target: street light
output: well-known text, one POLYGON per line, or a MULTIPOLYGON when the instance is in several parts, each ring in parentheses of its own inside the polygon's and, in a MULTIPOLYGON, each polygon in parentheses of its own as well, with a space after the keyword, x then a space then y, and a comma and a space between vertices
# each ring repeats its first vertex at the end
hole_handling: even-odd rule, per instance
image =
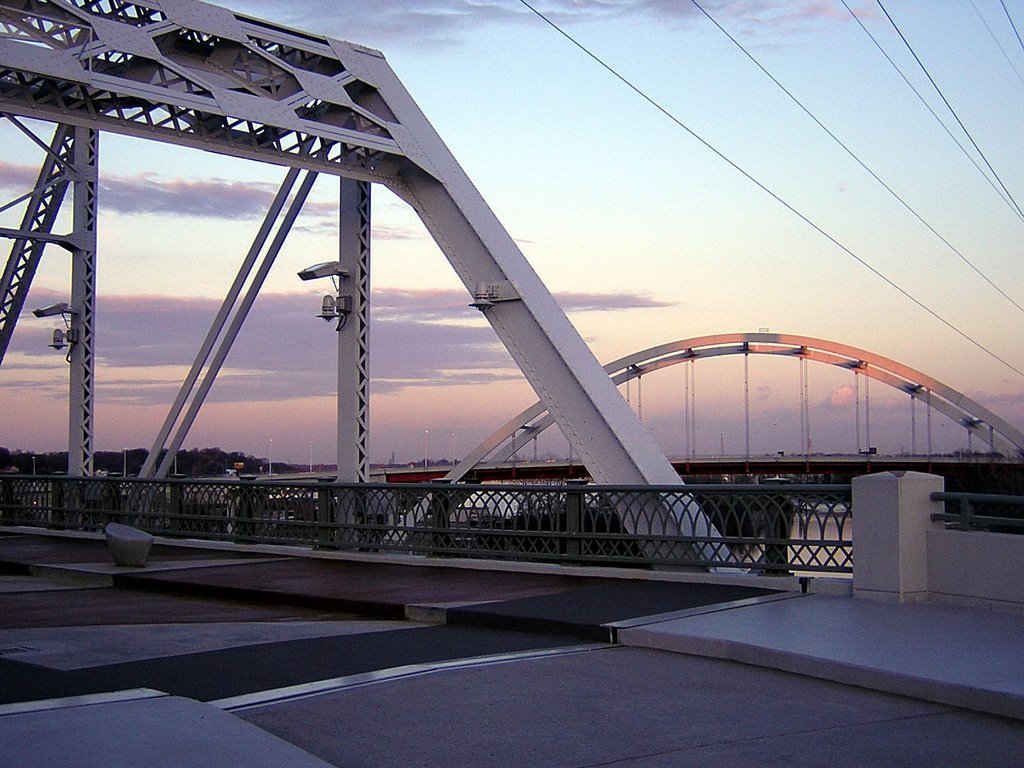
POLYGON ((349 277, 349 271, 341 267, 340 261, 330 261, 313 265, 298 272, 299 279, 306 281, 327 278, 331 279, 334 285, 336 295, 327 294, 323 298, 321 304, 321 311, 317 316, 328 322, 334 319, 339 320, 336 330, 340 331, 344 326, 348 316, 352 311, 352 295, 340 295, 341 283, 349 277))
POLYGON ((269 438, 268 464, 268 475, 273 476, 273 461, 272 457, 273 445, 273 438, 269 438))
MULTIPOLYGON (((342 283, 349 280, 350 271, 342 267, 341 261, 330 261, 313 265, 298 272, 298 277, 304 281, 329 278, 334 286, 334 295, 328 294, 323 296, 319 316, 326 322, 337 319, 336 327, 338 344, 337 367, 337 415, 336 480, 341 481, 351 481, 360 479, 358 451, 348 431, 357 421, 362 395, 358 384, 354 391, 352 385, 353 367, 349 364, 356 359, 356 351, 360 344, 359 333, 341 333, 354 309, 354 300, 351 294, 341 295, 342 283)), ((310 452, 310 466, 312 461, 310 452)))
POLYGON ((33 314, 38 318, 43 318, 61 315, 70 315, 74 314, 70 306, 67 302, 58 302, 33 310, 33 314))
POLYGON ((60 316, 64 319, 65 329, 58 328, 53 331, 49 346, 56 350, 60 350, 77 342, 79 337, 77 328, 73 326, 72 320, 78 313, 66 302, 58 302, 33 310, 33 314, 38 318, 46 318, 60 316))

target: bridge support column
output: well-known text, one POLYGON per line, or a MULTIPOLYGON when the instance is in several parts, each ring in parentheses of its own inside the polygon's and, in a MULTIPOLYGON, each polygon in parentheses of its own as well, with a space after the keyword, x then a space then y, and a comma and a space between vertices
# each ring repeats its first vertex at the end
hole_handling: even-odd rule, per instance
POLYGON ((69 356, 70 372, 68 474, 72 476, 92 475, 93 466, 94 326, 97 232, 98 134, 90 129, 75 127, 70 166, 75 174, 72 182, 73 196, 73 221, 70 314, 71 343, 69 356))
POLYGON ((340 184, 340 201, 339 260, 341 267, 349 272, 340 278, 340 296, 344 302, 350 302, 350 308, 338 330, 337 453, 337 481, 342 482, 366 482, 368 478, 368 335, 370 294, 370 183, 341 177, 340 184))
POLYGON ((928 598, 928 567, 926 533, 933 525, 930 514, 944 511, 941 502, 931 502, 930 493, 944 491, 944 477, 915 472, 887 472, 853 478, 852 482, 854 519, 854 596, 891 602, 908 602, 928 598))

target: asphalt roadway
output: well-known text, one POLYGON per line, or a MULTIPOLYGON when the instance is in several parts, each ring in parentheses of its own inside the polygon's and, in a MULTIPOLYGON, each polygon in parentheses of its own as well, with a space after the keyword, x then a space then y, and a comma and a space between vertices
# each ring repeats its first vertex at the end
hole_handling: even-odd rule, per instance
MULTIPOLYGON (((356 561, 281 556, 248 548, 155 547, 145 570, 111 567, 102 541, 0 532, 0 766, 144 765, 403 766, 689 766, 720 761, 792 766, 1018 766, 1024 764, 1024 721, 952 706, 926 688, 921 699, 879 692, 871 677, 857 686, 828 681, 828 664, 800 675, 771 668, 780 649, 766 620, 778 624, 803 609, 841 631, 845 605, 865 624, 886 613, 858 613, 853 598, 826 598, 770 589, 771 581, 749 584, 639 578, 645 574, 594 575, 550 567, 535 573, 389 563, 365 557, 356 561), (674 627, 700 621, 702 643, 722 642, 713 632, 742 636, 747 663, 621 643, 629 636, 648 646, 658 627, 674 627)), ((990 613, 992 647, 1023 640, 1024 617, 990 613)), ((908 631, 902 652, 940 666, 944 662, 908 631)), ((932 636, 935 613, 908 614, 932 636)), ((970 637, 967 626, 942 638, 948 646, 970 637)), ((979 622, 973 636, 984 643, 986 628, 979 622)), ((1021 656, 1019 646, 1004 648, 1007 658, 1021 656)), ((838 658, 836 671, 855 667, 838 658)), ((823 642, 807 631, 808 645, 823 642)))

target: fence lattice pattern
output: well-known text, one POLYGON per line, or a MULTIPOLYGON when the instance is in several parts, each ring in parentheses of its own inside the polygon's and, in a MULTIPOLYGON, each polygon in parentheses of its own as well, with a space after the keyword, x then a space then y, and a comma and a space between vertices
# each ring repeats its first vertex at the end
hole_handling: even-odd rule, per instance
POLYGON ((350 485, 256 481, 152 481, 128 479, 11 477, 0 479, 0 523, 98 532, 107 522, 120 522, 161 536, 438 556, 641 566, 732 567, 775 575, 797 571, 852 573, 852 515, 849 485, 796 485, 772 486, 692 485, 667 488, 587 486, 429 485, 350 485))

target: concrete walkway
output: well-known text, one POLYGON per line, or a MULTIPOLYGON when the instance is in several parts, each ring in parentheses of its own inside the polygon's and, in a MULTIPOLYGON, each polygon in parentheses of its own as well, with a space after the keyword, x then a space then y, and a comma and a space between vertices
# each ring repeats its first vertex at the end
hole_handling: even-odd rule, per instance
MULTIPOLYGON (((0 743, 19 745, 0 752, 0 765, 90 765, 83 757, 126 746, 118 765, 236 764, 300 765, 330 765, 397 764, 419 753, 422 765, 451 765, 466 748, 477 765, 679 765, 756 754, 799 766, 826 759, 818 748, 793 751, 793 740, 804 729, 823 729, 868 748, 901 734, 921 748, 878 753, 880 763, 1015 765, 1024 743, 1024 614, 926 604, 894 605, 768 587, 796 585, 792 580, 758 580, 539 566, 473 566, 448 562, 401 565, 383 558, 290 557, 243 547, 212 548, 156 545, 145 569, 118 569, 110 565, 101 542, 87 538, 0 533, 0 637, 0 702, 0 743), (658 718, 691 717, 703 706, 705 733, 688 727, 651 743, 658 718), (342 710, 366 732, 309 729, 308 723, 334 721, 342 710), (424 739, 440 726, 449 744, 423 759, 424 739), (62 762, 44 741, 57 733, 74 747, 62 762), (486 736, 524 743, 479 752, 486 736), (786 717, 772 707, 773 693, 789 690, 786 717), (570 726, 534 722, 530 707, 570 726), (425 731, 399 714, 423 711, 425 731), (577 761, 559 738, 580 739, 577 761), (184 760, 182 750, 201 750, 207 762, 184 760), (362 716, 394 707, 385 722, 362 716), (728 750, 737 732, 752 740, 728 750), (219 732, 225 752, 206 745, 219 732), (987 733, 988 745, 979 751, 976 734, 987 733), (491 711, 497 700, 510 711, 491 711)), ((834 758, 833 766, 864 764, 834 758)))
POLYGON ((1024 720, 1024 614, 928 604, 887 604, 859 599, 797 594, 788 599, 693 611, 657 620, 642 618, 618 624, 618 641, 624 645, 653 648, 739 662, 1024 720))

